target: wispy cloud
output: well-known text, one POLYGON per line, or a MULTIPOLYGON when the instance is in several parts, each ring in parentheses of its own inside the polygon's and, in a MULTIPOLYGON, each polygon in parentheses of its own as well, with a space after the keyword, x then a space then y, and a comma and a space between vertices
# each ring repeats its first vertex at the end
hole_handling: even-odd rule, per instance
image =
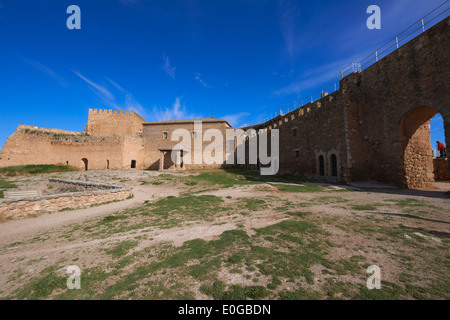
POLYGON ((199 73, 197 73, 194 78, 195 79, 204 87, 207 88, 211 88, 212 86, 207 84, 201 77, 201 74, 199 73))
POLYGON ((299 32, 298 23, 300 20, 300 12, 298 8, 298 4, 290 0, 278 0, 278 15, 282 36, 286 46, 286 48, 291 58, 294 56, 297 50, 296 39, 301 32, 299 32))
POLYGON ((162 67, 165 72, 173 79, 175 79, 175 73, 176 67, 171 65, 169 59, 169 57, 164 54, 163 56, 163 60, 164 62, 162 67))
POLYGON ((105 99, 107 101, 114 101, 114 96, 106 87, 96 83, 87 78, 77 71, 73 71, 76 75, 88 84, 90 89, 98 96, 101 98, 105 99))
POLYGON ((22 57, 22 60, 29 65, 35 69, 45 74, 46 75, 51 77, 57 81, 60 85, 64 87, 68 87, 68 85, 66 81, 60 76, 47 66, 34 60, 28 58, 22 57))
POLYGON ((140 115, 145 118, 149 117, 147 110, 139 103, 129 91, 125 89, 117 83, 109 78, 105 78, 114 88, 115 94, 113 94, 111 89, 104 85, 99 84, 87 78, 78 71, 73 71, 77 76, 87 83, 92 92, 94 92, 103 104, 108 107, 113 109, 134 111, 140 115), (120 104, 116 101, 124 101, 120 104))
POLYGON ((153 110, 152 116, 156 121, 173 120, 183 119, 198 118, 202 118, 199 115, 188 112, 184 103, 181 101, 183 97, 176 97, 175 101, 171 108, 163 107, 154 107, 153 110))
POLYGON ((239 113, 226 115, 219 117, 221 118, 228 121, 234 128, 238 128, 247 126, 249 124, 245 122, 246 118, 252 114, 248 112, 241 112, 239 113))

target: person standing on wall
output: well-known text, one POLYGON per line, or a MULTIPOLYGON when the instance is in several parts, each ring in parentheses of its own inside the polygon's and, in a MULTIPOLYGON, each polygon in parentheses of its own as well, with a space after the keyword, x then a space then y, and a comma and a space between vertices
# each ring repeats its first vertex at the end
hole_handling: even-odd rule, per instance
POLYGON ((440 157, 443 158, 445 157, 446 150, 446 146, 442 143, 438 141, 437 142, 438 151, 440 152, 440 157))

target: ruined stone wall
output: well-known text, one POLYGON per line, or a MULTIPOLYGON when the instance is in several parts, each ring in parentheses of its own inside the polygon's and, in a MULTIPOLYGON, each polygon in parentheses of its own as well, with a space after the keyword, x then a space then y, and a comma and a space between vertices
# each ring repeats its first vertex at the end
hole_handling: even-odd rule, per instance
MULTIPOLYGON (((221 167, 223 164, 194 164, 193 152, 194 148, 194 122, 176 123, 164 122, 156 123, 148 123, 144 125, 143 136, 145 143, 144 167, 150 169, 159 169, 160 165, 160 153, 159 149, 163 148, 170 149, 181 141, 171 141, 173 132, 177 129, 187 129, 191 135, 191 144, 192 152, 183 156, 190 158, 192 164, 183 164, 184 168, 208 168, 221 167)), ((231 127, 226 122, 222 121, 215 122, 202 122, 202 132, 196 133, 199 140, 207 129, 216 129, 220 131, 223 137, 223 153, 225 156, 225 145, 226 129, 231 127)), ((164 159, 164 169, 173 169, 175 166, 171 159, 171 151, 166 151, 164 159)), ((211 142, 205 140, 202 144, 202 152, 211 142)))
POLYGON ((134 136, 140 132, 142 132, 142 125, 145 121, 143 118, 133 111, 126 111, 94 109, 89 109, 88 123, 85 130, 86 133, 92 136, 134 136))
POLYGON ((450 181, 450 170, 448 166, 448 159, 440 158, 435 158, 433 159, 433 163, 434 171, 433 169, 434 175, 434 179, 437 181, 450 181))
POLYGON ((442 21, 362 72, 353 73, 341 81, 341 93, 348 102, 344 110, 348 128, 346 134, 351 158, 349 170, 349 180, 374 180, 402 185, 411 188, 428 188, 434 180, 429 137, 428 121, 438 112, 443 116, 445 129, 446 143, 450 144, 450 82, 450 65, 448 57, 450 56, 450 17, 442 21))
POLYGON ((10 136, 4 146, 0 155, 0 167, 19 165, 38 164, 45 164, 68 165, 81 170, 85 170, 85 162, 81 159, 87 159, 88 170, 95 169, 107 169, 109 160, 109 169, 126 169, 130 168, 131 160, 135 158, 141 162, 137 164, 142 168, 143 163, 141 154, 143 149, 143 141, 141 138, 125 137, 95 137, 78 134, 55 133, 46 129, 38 130, 27 127, 19 126, 14 134, 10 136))
POLYGON ((4 199, 0 200, 0 223, 10 219, 14 219, 37 216, 43 214, 57 212, 63 210, 89 208, 90 206, 107 202, 124 200, 132 196, 131 190, 127 188, 117 188, 117 189, 94 191, 79 192, 51 195, 30 198, 16 199, 4 199))

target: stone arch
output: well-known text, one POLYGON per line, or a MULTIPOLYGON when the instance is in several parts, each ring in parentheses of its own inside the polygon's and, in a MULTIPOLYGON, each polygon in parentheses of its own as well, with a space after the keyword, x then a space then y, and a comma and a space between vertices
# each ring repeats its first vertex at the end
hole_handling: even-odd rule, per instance
POLYGON ((88 171, 88 159, 87 158, 83 158, 82 161, 83 162, 85 171, 88 171))
POLYGON ((449 132, 450 128, 450 116, 444 112, 440 112, 440 108, 423 105, 410 108, 401 117, 398 122, 398 142, 400 151, 399 160, 399 170, 398 183, 410 188, 431 188, 434 182, 433 165, 432 146, 430 142, 430 121, 437 113, 441 113, 444 123, 446 145, 450 142, 449 132))
POLYGON ((327 168, 327 160, 326 153, 321 151, 320 152, 316 152, 316 167, 317 165, 316 171, 318 176, 326 176, 328 175, 327 168))
POLYGON ((332 148, 327 154, 326 160, 327 158, 328 175, 335 178, 340 177, 341 177, 341 167, 339 154, 337 150, 333 149, 332 148))
POLYGON ((330 175, 333 177, 337 177, 338 175, 338 171, 337 158, 336 154, 332 153, 330 157, 330 175))

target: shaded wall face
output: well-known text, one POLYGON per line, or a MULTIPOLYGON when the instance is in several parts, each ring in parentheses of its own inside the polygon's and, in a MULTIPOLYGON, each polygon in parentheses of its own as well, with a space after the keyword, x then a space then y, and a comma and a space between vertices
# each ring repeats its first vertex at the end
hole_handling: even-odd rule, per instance
MULTIPOLYGON (((253 128, 257 130, 267 128, 270 132, 275 129, 279 129, 279 160, 280 166, 279 173, 284 173, 320 177, 331 177, 336 174, 335 178, 347 180, 348 171, 345 132, 346 128, 344 107, 345 103, 341 94, 338 92, 324 97, 315 103, 310 103, 283 116, 279 116, 264 124, 253 128), (323 162, 323 176, 320 171, 320 158, 323 162)), ((246 147, 246 166, 249 167, 248 146, 248 141, 246 147)), ((257 167, 253 164, 252 168, 257 167)))
POLYGON ((428 122, 437 111, 443 116, 447 143, 449 142, 450 116, 450 90, 449 86, 450 70, 449 60, 450 50, 449 34, 450 30, 450 18, 448 18, 365 70, 348 76, 341 81, 341 90, 348 103, 346 110, 348 127, 347 137, 351 162, 351 180, 374 180, 401 185, 412 188, 427 188, 432 181, 431 148, 429 141, 428 122))

